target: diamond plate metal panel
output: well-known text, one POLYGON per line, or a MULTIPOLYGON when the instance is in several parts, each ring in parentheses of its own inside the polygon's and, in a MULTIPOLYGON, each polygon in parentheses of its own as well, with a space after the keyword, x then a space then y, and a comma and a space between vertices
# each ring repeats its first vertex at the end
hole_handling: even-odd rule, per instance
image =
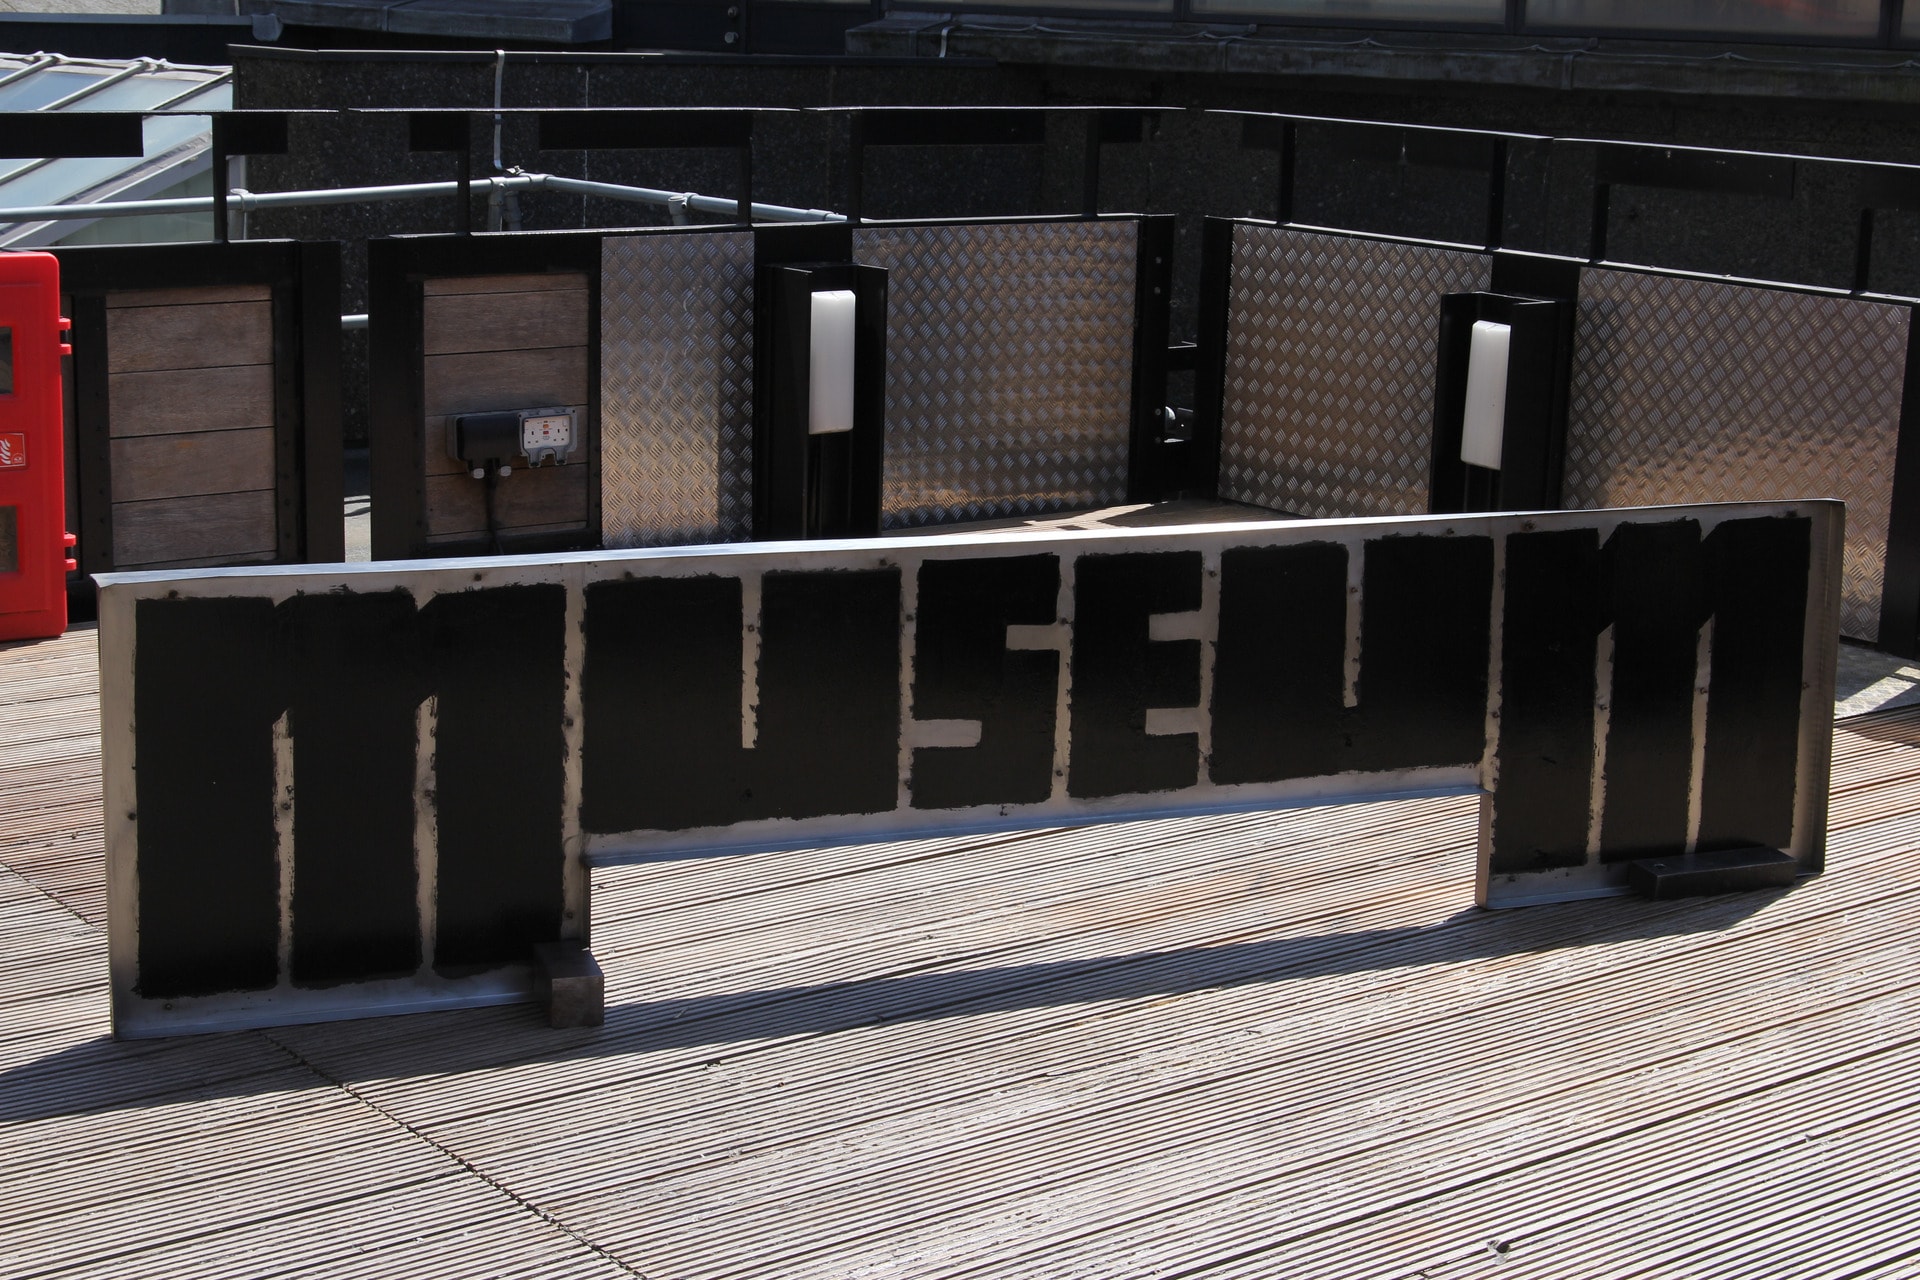
POLYGON ((1117 221, 860 229, 854 235, 855 260, 889 269, 887 416, 882 501, 882 524, 889 529, 958 520, 1024 516, 1121 502, 1126 498, 1138 225, 1117 221))
POLYGON ((1240 224, 1233 241, 1219 493, 1222 497, 1309 517, 1421 514, 1427 509, 1433 396, 1441 296, 1489 288, 1491 260, 1484 254, 1240 224))
POLYGON ((602 313, 601 509, 604 546, 616 548, 745 540, 751 533, 752 473, 753 238, 747 231, 610 237, 603 242, 602 313))
POLYGON ((1904 307, 1770 289, 1593 268, 1583 272, 1578 308, 1565 485, 1566 505, 1579 508, 1710 501, 1840 498, 1847 502, 1841 632, 1870 640, 1877 635, 1909 321, 1904 307))

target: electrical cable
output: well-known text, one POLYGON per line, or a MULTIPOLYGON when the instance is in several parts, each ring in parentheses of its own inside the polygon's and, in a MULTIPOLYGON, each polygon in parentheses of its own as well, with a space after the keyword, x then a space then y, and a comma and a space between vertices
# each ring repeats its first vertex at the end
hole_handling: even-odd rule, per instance
POLYGON ((500 467, 497 459, 489 459, 485 465, 484 488, 484 506, 490 554, 503 554, 496 511, 497 505, 496 495, 500 467))

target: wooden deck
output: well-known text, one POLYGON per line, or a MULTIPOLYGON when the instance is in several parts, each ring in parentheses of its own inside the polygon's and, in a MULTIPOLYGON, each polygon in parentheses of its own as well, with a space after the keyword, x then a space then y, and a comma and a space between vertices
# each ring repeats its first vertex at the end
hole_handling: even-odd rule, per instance
POLYGON ((608 971, 609 1023, 597 1031, 549 1032, 531 1007, 127 1044, 108 1040, 93 633, 82 632, 0 653, 0 1276, 1049 1277, 1886 1277, 1920 1275, 1920 709, 1887 711, 1837 727, 1830 873, 1791 891, 1667 903, 1615 900, 1492 914, 1470 907, 1472 801, 1445 800, 689 861, 596 872, 594 948, 608 971))

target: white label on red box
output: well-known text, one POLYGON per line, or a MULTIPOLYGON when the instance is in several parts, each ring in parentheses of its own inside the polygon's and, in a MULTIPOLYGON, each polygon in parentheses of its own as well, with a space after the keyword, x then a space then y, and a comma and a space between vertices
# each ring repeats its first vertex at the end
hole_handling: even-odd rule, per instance
POLYGON ((19 469, 27 466, 26 437, 25 433, 0 433, 0 469, 19 469))

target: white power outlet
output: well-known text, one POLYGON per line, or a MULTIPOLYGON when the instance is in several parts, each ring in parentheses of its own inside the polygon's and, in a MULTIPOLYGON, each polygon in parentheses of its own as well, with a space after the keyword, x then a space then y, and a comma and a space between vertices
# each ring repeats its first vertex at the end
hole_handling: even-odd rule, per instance
POLYGON ((548 461, 563 464, 577 443, 576 413, 569 409, 544 409, 526 412, 521 421, 521 451, 533 467, 548 461))

